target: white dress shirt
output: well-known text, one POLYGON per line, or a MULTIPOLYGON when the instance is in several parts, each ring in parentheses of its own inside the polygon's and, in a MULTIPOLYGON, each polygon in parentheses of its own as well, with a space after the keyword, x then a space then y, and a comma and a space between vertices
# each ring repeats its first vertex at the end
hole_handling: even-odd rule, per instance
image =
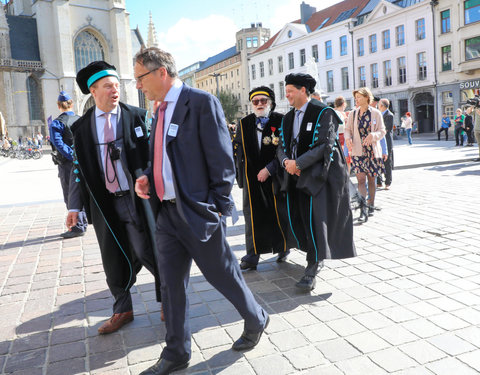
MULTIPOLYGON (((168 133, 173 113, 184 83, 177 78, 165 97, 164 101, 168 103, 165 113, 163 132, 163 151, 162 170, 164 186, 164 193, 163 200, 169 200, 173 199, 176 197, 174 188, 172 167, 166 149, 166 136, 168 133)), ((181 124, 177 124, 175 125, 181 126, 181 124)))
MULTIPOLYGON (((97 136, 99 144, 100 154, 102 162, 102 169, 105 173, 105 157, 104 136, 104 128, 106 120, 104 116, 105 112, 101 111, 98 107, 95 108, 96 128, 97 136)), ((116 191, 122 191, 129 190, 128 180, 123 169, 122 164, 120 158, 114 162, 117 178, 119 183, 119 187, 116 191)), ((117 123, 120 121, 121 111, 119 106, 118 106, 110 112, 110 122, 111 122, 117 146, 118 146, 120 142, 123 148, 123 140, 117 141, 117 123)))

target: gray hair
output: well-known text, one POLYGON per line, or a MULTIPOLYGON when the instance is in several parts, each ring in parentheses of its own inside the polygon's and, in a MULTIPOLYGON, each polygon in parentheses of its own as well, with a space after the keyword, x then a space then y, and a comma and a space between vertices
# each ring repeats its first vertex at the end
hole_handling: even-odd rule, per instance
POLYGON ((380 104, 384 107, 388 109, 390 104, 390 101, 388 99, 384 98, 383 97, 380 101, 380 104))
POLYGON ((142 48, 135 56, 135 62, 141 64, 146 68, 150 70, 157 69, 163 66, 166 70, 168 75, 173 78, 178 76, 174 58, 171 54, 158 48, 154 47, 150 47, 148 48, 142 48))

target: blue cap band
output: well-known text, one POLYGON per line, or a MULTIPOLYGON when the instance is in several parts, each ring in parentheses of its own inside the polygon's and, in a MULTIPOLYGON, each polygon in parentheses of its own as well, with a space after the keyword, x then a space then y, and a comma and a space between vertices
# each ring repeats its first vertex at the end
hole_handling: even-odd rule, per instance
POLYGON ((88 79, 87 84, 87 86, 89 89, 91 85, 95 82, 101 78, 108 76, 114 76, 118 79, 120 78, 115 70, 103 70, 94 74, 88 79))

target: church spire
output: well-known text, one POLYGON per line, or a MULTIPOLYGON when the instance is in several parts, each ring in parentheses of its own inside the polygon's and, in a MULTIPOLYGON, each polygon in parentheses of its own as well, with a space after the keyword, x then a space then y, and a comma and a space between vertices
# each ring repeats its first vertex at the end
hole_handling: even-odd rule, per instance
POLYGON ((150 10, 149 15, 148 35, 147 43, 147 47, 158 47, 157 35, 156 32, 152 17, 152 14, 150 10))

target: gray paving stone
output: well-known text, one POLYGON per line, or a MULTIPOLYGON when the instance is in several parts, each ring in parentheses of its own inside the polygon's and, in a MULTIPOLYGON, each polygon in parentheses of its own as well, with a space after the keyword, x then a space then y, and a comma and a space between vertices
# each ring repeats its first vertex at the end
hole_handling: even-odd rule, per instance
POLYGON ((363 375, 367 374, 372 375, 383 374, 386 372, 373 362, 367 357, 363 356, 359 357, 348 359, 336 363, 336 366, 346 374, 351 375, 363 375))
POLYGON ((48 346, 48 332, 38 332, 40 333, 35 333, 27 336, 18 338, 14 340, 11 348, 11 353, 16 353, 23 352, 35 349, 43 348, 48 346))
POLYGON ((375 311, 369 312, 355 316, 355 320, 362 324, 365 327, 370 330, 372 330, 393 325, 394 323, 383 315, 375 311))
POLYGON ((295 371, 291 364, 285 357, 280 354, 277 354, 269 356, 260 358, 253 359, 249 361, 257 375, 273 375, 271 374, 280 375, 284 375, 293 373, 295 371))
POLYGON ((74 358, 84 358, 86 355, 86 351, 85 342, 81 341, 77 341, 79 342, 66 343, 50 346, 49 351, 48 360, 50 363, 55 362, 70 360, 74 358))
MULTIPOLYGON (((162 346, 158 343, 152 343, 149 345, 144 345, 137 347, 132 347, 127 349, 127 361, 129 365, 134 365, 136 364, 150 361, 154 361, 154 364, 160 357, 162 346)), ((149 367, 147 364, 142 371, 149 367)))
MULTIPOLYGON (((212 370, 212 373, 216 375, 216 374, 227 375, 255 375, 255 373, 249 363, 236 363, 232 365, 224 368, 220 368, 212 370)), ((205 374, 210 374, 207 372, 205 372, 205 374)))
POLYGON ((340 336, 346 336, 361 332, 366 330, 366 328, 351 317, 342 318, 325 323, 334 331, 340 336))
POLYGON ((224 329, 220 328, 212 329, 199 332, 193 335, 193 338, 201 350, 210 348, 229 344, 231 345, 233 343, 231 339, 227 334, 224 329))
POLYGON ((394 325, 374 330, 373 332, 386 341, 395 346, 406 343, 414 341, 418 339, 418 337, 406 329, 399 325, 394 325))
POLYGON ((419 318, 421 319, 417 319, 402 323, 402 326, 421 338, 427 338, 433 336, 438 335, 446 331, 435 324, 424 318, 419 318))
POLYGON ((432 337, 426 340, 448 354, 452 356, 457 356, 457 355, 472 351, 476 349, 476 347, 468 342, 460 338, 453 333, 448 333, 432 337))
POLYGON ((302 334, 295 330, 289 330, 269 335, 269 339, 278 349, 281 352, 301 347, 308 345, 308 342, 302 334))
POLYGON ((216 368, 221 368, 240 362, 244 362, 245 358, 243 357, 242 353, 231 350, 231 345, 226 345, 220 346, 214 348, 210 348, 202 351, 203 356, 205 360, 205 364, 211 369, 216 368))
POLYGON ((480 347, 480 331, 477 326, 473 326, 467 328, 455 331, 455 334, 459 337, 474 345, 478 347, 480 347))
POLYGON ((325 358, 332 362, 344 361, 351 358, 356 357, 361 355, 360 351, 358 350, 347 341, 342 338, 333 339, 333 340, 324 341, 315 345, 321 351, 325 358))
POLYGON ((436 315, 428 317, 428 319, 438 326, 446 330, 455 330, 468 327, 471 324, 457 317, 450 313, 444 313, 442 314, 436 315))
POLYGON ((287 313, 283 315, 284 318, 291 326, 299 328, 298 327, 310 326, 315 324, 319 322, 317 318, 316 318, 306 310, 301 310, 303 311, 296 311, 291 313, 287 313))
POLYGON ((396 348, 389 348, 382 350, 369 354, 369 358, 379 366, 389 372, 404 370, 413 367, 417 366, 417 363, 398 349, 396 348))
POLYGON ((453 374, 472 375, 478 374, 478 371, 477 371, 458 360, 458 359, 449 357, 451 358, 445 358, 428 364, 425 366, 437 375, 449 375, 453 374))
POLYGON ((8 357, 5 364, 4 371, 8 373, 16 371, 29 369, 44 366, 46 359, 46 349, 41 349, 25 352, 18 353, 8 357))
POLYGON ((301 328, 299 330, 306 338, 310 343, 313 343, 333 339, 338 337, 337 333, 323 323, 316 324, 301 328))
POLYGON ((91 374, 114 373, 114 371, 119 370, 125 373, 125 369, 127 368, 127 364, 126 353, 122 350, 117 350, 113 351, 102 352, 98 354, 92 355, 89 358, 89 366, 91 374))
POLYGON ((390 344, 384 340, 374 333, 369 331, 365 331, 357 334, 351 335, 346 337, 347 342, 348 341, 355 347, 363 353, 368 353, 383 349, 390 347, 390 344))
POLYGON ((400 346, 399 349, 418 362, 418 363, 423 364, 435 361, 440 359, 446 357, 445 353, 441 351, 431 344, 423 340, 419 340, 414 342, 405 344, 400 346))
POLYGON ((297 370, 301 370, 324 365, 328 364, 328 362, 323 356, 321 352, 313 346, 304 346, 306 347, 297 348, 289 351, 283 352, 283 354, 297 370))

